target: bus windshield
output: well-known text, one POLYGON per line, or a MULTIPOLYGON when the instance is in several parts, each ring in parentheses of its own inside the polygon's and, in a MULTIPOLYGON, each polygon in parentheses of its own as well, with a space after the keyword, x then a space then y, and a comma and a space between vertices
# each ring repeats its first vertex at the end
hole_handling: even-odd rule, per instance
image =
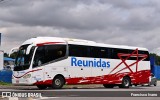
POLYGON ((15 63, 14 71, 19 71, 29 69, 29 65, 30 67, 32 57, 35 47, 32 47, 29 54, 26 54, 27 48, 29 45, 25 45, 21 46, 18 52, 18 54, 16 58, 15 63))

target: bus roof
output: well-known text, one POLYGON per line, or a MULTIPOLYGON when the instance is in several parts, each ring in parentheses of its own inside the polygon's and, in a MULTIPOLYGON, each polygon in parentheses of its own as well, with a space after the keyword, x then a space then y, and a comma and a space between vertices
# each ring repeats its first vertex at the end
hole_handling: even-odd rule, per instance
POLYGON ((25 41, 22 45, 31 44, 34 46, 48 44, 68 44, 83 45, 92 46, 105 47, 118 48, 129 49, 133 49, 133 50, 138 48, 139 50, 143 50, 148 51, 148 49, 140 47, 129 46, 123 45, 113 45, 109 44, 99 43, 92 41, 80 39, 67 38, 53 37, 35 37, 37 38, 32 38, 25 41))

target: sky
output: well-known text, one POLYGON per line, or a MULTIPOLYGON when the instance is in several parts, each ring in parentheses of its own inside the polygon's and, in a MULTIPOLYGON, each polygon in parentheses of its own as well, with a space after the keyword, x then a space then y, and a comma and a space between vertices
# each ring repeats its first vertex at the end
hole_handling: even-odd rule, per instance
POLYGON ((13 47, 18 47, 26 40, 34 37, 43 36, 63 37, 83 39, 99 42, 110 44, 123 45, 135 46, 148 48, 150 52, 160 52, 160 0, 0 0, 0 33, 2 33, 2 40, 1 47, 5 52, 9 52, 13 47))

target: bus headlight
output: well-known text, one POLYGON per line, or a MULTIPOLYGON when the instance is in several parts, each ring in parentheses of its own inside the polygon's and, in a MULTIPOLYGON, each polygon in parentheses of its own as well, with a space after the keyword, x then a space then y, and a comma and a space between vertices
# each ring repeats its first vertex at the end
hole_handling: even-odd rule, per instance
POLYGON ((24 78, 27 79, 25 78, 30 78, 31 76, 31 74, 27 74, 22 77, 24 78))

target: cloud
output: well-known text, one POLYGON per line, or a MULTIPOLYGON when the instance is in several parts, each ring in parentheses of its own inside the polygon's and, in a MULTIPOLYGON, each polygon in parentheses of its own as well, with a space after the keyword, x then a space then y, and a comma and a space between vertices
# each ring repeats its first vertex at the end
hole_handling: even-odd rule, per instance
POLYGON ((158 41, 160 38, 159 32, 160 30, 160 18, 159 20, 160 12, 160 1, 158 0, 97 0, 26 0, 5 0, 2 2, 0 2, 0 32, 3 33, 2 44, 2 48, 7 51, 14 47, 18 46, 22 43, 27 39, 34 37, 41 36, 50 36, 67 37, 85 39, 100 42, 112 44, 140 46, 148 48, 151 51, 159 46, 158 41))

